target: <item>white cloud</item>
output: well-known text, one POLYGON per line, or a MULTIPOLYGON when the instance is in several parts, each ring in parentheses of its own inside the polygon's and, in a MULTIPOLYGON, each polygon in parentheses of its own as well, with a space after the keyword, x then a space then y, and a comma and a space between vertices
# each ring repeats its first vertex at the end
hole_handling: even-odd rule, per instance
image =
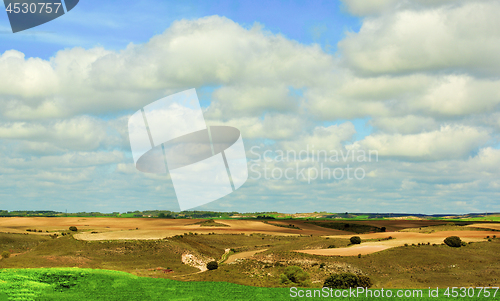
POLYGON ((343 143, 352 140, 353 136, 356 132, 354 125, 350 122, 345 122, 338 125, 333 125, 326 127, 318 126, 313 129, 311 133, 305 133, 287 141, 280 142, 277 146, 278 149, 287 150, 312 150, 313 148, 317 150, 324 150, 326 151, 343 149, 343 143))
POLYGON ((86 116, 80 116, 75 118, 41 123, 16 122, 0 124, 0 138, 4 139, 25 140, 32 142, 51 143, 54 147, 75 150, 88 150, 95 149, 102 145, 113 141, 113 137, 107 135, 105 126, 102 121, 92 117, 86 116))
POLYGON ((362 16, 368 16, 388 13, 396 9, 406 9, 411 8, 416 9, 433 8, 446 5, 457 5, 465 2, 468 0, 373 0, 369 1, 363 0, 341 0, 344 4, 348 11, 355 15, 362 16))
POLYGON ((497 16, 500 11, 500 3, 496 1, 466 1, 461 5, 422 9, 403 9, 387 14, 365 19, 359 33, 349 33, 347 37, 338 44, 346 63, 353 68, 363 74, 399 74, 417 71, 434 72, 440 70, 466 71, 476 74, 497 76, 500 65, 500 59, 497 54, 500 50, 500 35, 497 29, 500 25, 500 20, 497 16))
POLYGON ((9 51, 3 54, 0 61, 0 101, 4 117, 11 119, 44 118, 58 116, 70 116, 75 114, 108 112, 139 108, 163 95, 205 85, 227 85, 215 92, 215 99, 221 103, 216 108, 224 114, 250 115, 268 109, 283 110, 288 108, 288 87, 300 87, 314 84, 317 76, 331 72, 334 61, 333 57, 323 52, 319 45, 305 46, 281 36, 264 31, 259 25, 246 29, 226 18, 214 16, 191 21, 183 20, 176 22, 162 34, 156 36, 143 45, 131 45, 119 52, 109 51, 99 47, 87 50, 79 48, 61 50, 49 61, 38 59, 25 59, 21 52, 9 51))
POLYGON ((369 150, 377 150, 380 156, 400 158, 414 160, 446 160, 463 158, 467 158, 471 152, 477 149, 486 143, 490 138, 488 131, 483 129, 464 126, 454 126, 449 125, 440 127, 440 130, 415 134, 404 135, 398 134, 373 134, 354 144, 354 147, 369 150))
POLYGON ((476 113, 490 112, 496 108, 500 102, 500 81, 484 79, 483 80, 475 79, 469 76, 461 75, 451 75, 449 76, 442 76, 436 79, 434 84, 430 85, 425 93, 421 98, 417 98, 415 102, 411 104, 414 108, 423 110, 431 114, 452 115, 470 115, 476 113))
POLYGON ((266 114, 263 118, 255 117, 243 117, 231 119, 225 121, 221 121, 217 119, 207 119, 207 125, 225 125, 234 127, 240 130, 243 138, 246 139, 271 139, 275 140, 292 139, 302 132, 310 123, 310 122, 294 114, 266 114))
POLYGON ((396 4, 400 0, 374 0, 370 1, 362 0, 342 0, 342 1, 350 13, 361 16, 368 15, 377 14, 382 12, 387 9, 396 4))
POLYGON ((400 117, 388 117, 376 118, 370 121, 370 124, 380 130, 387 133, 414 134, 425 132, 438 128, 438 124, 433 118, 420 116, 410 115, 400 117))

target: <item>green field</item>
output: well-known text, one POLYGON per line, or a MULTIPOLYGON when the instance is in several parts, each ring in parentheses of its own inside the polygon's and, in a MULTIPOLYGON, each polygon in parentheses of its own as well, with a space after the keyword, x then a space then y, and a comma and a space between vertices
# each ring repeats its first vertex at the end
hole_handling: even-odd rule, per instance
MULTIPOLYGON (((185 282, 166 279, 156 279, 137 276, 122 272, 115 271, 71 268, 42 268, 40 269, 3 269, 0 273, 0 300, 156 300, 285 300, 302 299, 313 300, 336 299, 329 297, 319 297, 320 292, 316 288, 317 298, 300 298, 298 290, 305 295, 309 292, 315 294, 311 289, 295 289, 292 296, 290 288, 266 288, 246 286, 223 282, 185 282)), ((411 293, 416 297, 404 298, 406 300, 446 300, 445 291, 440 289, 438 298, 429 297, 429 290, 412 290, 411 293), (417 296, 421 292, 423 297, 417 296)), ((341 298, 345 300, 372 300, 366 297, 367 292, 363 292, 356 298, 341 298)), ((475 295, 474 300, 490 299, 496 291, 492 289, 490 298, 477 298, 478 290, 467 292, 475 295)), ((470 297, 458 298, 453 300, 470 300, 470 297)), ((398 290, 393 289, 390 293, 396 296, 398 290)), ((370 294, 377 294, 376 290, 371 290, 370 294)), ((334 295, 337 290, 329 293, 334 295)), ((342 290, 336 293, 341 294, 342 290)), ((378 294, 382 293, 378 289, 378 294)))

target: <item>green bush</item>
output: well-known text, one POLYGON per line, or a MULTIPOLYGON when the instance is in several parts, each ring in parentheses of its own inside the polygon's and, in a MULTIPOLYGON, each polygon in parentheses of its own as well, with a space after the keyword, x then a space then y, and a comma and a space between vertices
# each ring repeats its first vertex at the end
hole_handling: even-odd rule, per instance
POLYGON ((9 258, 11 254, 9 254, 11 253, 7 251, 3 251, 1 255, 3 259, 4 258, 9 258))
POLYGON ((218 268, 218 263, 215 261, 210 261, 212 262, 208 262, 207 265, 207 269, 210 270, 214 270, 218 268))
POLYGON ((309 275, 307 272, 303 271, 303 269, 297 266, 288 266, 290 267, 286 267, 284 273, 280 275, 280 282, 283 284, 296 284, 304 286, 308 286, 309 284, 309 275))
POLYGON ((353 244, 360 244, 361 242, 361 238, 358 236, 354 236, 350 238, 350 243, 353 244))
POLYGON ((74 231, 74 232, 78 231, 77 227, 75 226, 70 226, 69 229, 70 231, 74 231))
POLYGON ((445 244, 451 247, 460 247, 462 246, 462 242, 460 238, 457 236, 449 236, 451 237, 447 237, 444 241, 445 244))
POLYGON ((352 273, 342 273, 338 274, 333 274, 328 277, 325 281, 323 285, 325 287, 336 289, 344 289, 362 287, 368 288, 372 286, 372 282, 368 276, 361 275, 357 275, 352 273))

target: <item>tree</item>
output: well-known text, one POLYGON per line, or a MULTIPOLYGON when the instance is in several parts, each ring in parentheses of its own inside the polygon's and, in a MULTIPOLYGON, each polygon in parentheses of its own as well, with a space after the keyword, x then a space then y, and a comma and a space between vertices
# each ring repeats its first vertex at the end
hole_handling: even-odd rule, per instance
POLYGON ((75 226, 70 226, 69 229, 70 231, 74 231, 74 232, 78 231, 77 227, 75 226))
POLYGON ((166 217, 164 213, 162 212, 163 213, 159 213, 158 218, 165 218, 166 217))
POLYGON ((350 238, 350 243, 353 244, 360 244, 361 242, 361 238, 358 236, 354 236, 350 238))
POLYGON ((1 255, 3 259, 4 258, 9 258, 11 254, 9 254, 11 253, 7 251, 3 251, 1 255))
POLYGON ((326 287, 336 289, 344 289, 362 287, 368 288, 372 286, 372 282, 368 276, 361 275, 357 275, 352 273, 342 273, 338 274, 333 274, 328 277, 325 281, 323 287, 326 287))
POLYGON ((304 286, 308 286, 309 284, 309 275, 307 272, 303 271, 303 269, 297 266, 288 266, 290 267, 286 267, 284 273, 280 275, 280 282, 284 284, 296 284, 304 286))
POLYGON ((217 261, 211 261, 207 263, 207 269, 210 270, 214 270, 218 268, 218 264, 217 261))
POLYGON ((381 229, 381 232, 386 232, 386 227, 381 227, 380 231, 381 229))
POLYGON ((460 247, 462 246, 462 242, 460 238, 457 236, 452 236, 448 237, 444 240, 445 244, 451 247, 460 247))

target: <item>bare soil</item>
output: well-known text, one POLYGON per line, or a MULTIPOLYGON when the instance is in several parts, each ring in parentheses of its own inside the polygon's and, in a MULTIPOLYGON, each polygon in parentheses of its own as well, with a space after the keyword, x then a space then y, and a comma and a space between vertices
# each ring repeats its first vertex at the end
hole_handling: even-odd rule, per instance
MULTIPOLYGON (((445 238, 451 236, 459 236, 464 242, 472 242, 485 241, 486 237, 494 235, 498 233, 494 231, 441 231, 427 234, 411 232, 391 232, 364 234, 357 235, 363 240, 372 240, 385 239, 380 241, 375 241, 363 242, 358 245, 354 245, 344 248, 319 249, 313 250, 297 250, 297 252, 316 255, 333 256, 357 256, 358 254, 365 255, 400 246, 416 244, 442 244, 445 238), (394 239, 386 240, 390 236, 394 239)), ((328 236, 331 238, 345 238, 345 236, 328 236)))

